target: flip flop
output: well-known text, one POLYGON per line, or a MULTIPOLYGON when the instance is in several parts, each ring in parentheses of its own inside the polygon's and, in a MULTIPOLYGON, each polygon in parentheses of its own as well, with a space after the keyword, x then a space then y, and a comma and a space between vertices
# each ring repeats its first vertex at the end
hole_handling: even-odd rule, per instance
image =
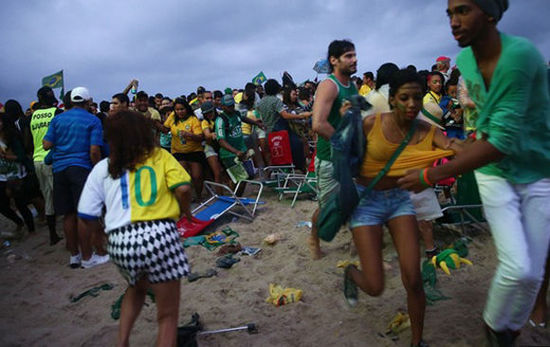
POLYGON ((351 279, 349 275, 349 271, 352 267, 356 268, 352 263, 345 268, 344 275, 344 295, 349 306, 354 307, 357 305, 358 301, 358 292, 356 283, 351 279))
POLYGON ((528 321, 531 326, 535 328, 546 328, 546 322, 537 323, 531 319, 528 320, 528 321))

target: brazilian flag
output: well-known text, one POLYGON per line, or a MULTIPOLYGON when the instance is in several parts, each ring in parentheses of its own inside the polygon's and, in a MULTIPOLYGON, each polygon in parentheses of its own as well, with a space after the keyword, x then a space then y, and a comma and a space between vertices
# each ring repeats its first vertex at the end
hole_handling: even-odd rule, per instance
POLYGON ((42 78, 42 85, 51 87, 52 89, 59 88, 63 88, 64 84, 63 79, 63 70, 60 71, 46 77, 42 78))
POLYGON ((264 83, 267 79, 263 71, 259 73, 252 79, 252 83, 253 83, 256 85, 260 85, 264 83))

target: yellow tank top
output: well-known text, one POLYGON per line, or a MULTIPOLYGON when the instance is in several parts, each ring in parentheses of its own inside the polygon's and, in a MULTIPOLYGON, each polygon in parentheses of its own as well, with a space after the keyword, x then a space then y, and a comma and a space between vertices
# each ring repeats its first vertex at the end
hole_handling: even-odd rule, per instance
MULTIPOLYGON (((404 175, 407 170, 430 167, 435 160, 455 154, 452 150, 445 150, 434 148, 432 144, 435 130, 435 126, 432 126, 420 143, 407 145, 391 167, 387 174, 388 177, 399 177, 404 175)), ((399 146, 399 144, 389 142, 384 135, 382 129, 381 114, 376 114, 374 124, 367 136, 367 150, 363 159, 360 175, 364 177, 370 178, 374 177, 385 167, 386 163, 399 146)))

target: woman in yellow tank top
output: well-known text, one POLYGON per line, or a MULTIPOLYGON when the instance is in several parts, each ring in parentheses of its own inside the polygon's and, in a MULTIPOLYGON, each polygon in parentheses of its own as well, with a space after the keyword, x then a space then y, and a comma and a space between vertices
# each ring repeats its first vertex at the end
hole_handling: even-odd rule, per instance
MULTIPOLYGON (((409 142, 389 171, 359 203, 350 220, 350 226, 361 263, 361 271, 352 265, 347 267, 345 273, 345 297, 352 306, 357 300, 357 286, 372 297, 382 294, 384 282, 382 254, 383 224, 388 226, 396 249, 398 253, 403 284, 407 293, 408 311, 411 319, 412 345, 423 345, 422 336, 425 306, 425 298, 420 269, 419 233, 415 216, 415 211, 407 191, 398 188, 397 181, 408 169, 429 167, 435 159, 452 155, 458 147, 438 129, 424 121, 418 120, 417 127, 409 142)), ((367 150, 356 186, 359 194, 363 192, 370 182, 385 165, 405 137, 422 107, 423 91, 423 84, 418 74, 407 70, 400 70, 394 74, 390 86, 389 101, 392 111, 367 117, 362 124, 368 141, 367 150)))

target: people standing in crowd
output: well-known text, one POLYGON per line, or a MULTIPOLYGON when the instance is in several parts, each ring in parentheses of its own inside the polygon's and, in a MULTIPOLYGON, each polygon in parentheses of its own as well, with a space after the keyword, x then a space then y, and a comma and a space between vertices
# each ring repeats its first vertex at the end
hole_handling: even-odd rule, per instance
POLYGON ((367 94, 366 99, 372 106, 370 110, 368 110, 368 114, 374 114, 383 112, 387 112, 390 110, 389 105, 389 84, 393 74, 397 72, 400 69, 393 63, 388 62, 381 65, 377 71, 376 81, 375 88, 371 92, 367 94))
MULTIPOLYGON (((513 346, 521 328, 528 320, 542 282, 550 239, 550 212, 541 206, 550 206, 550 96, 548 92, 547 67, 540 53, 528 40, 499 32, 497 25, 508 5, 506 0, 483 1, 479 0, 449 0, 447 11, 453 36, 462 49, 457 58, 457 64, 471 97, 479 111, 476 123, 477 133, 476 139, 463 153, 447 163, 422 172, 427 181, 434 182, 469 171, 474 170, 485 215, 493 235, 499 261, 488 295, 488 299, 483 315, 488 343, 492 346, 513 346)), ((420 189, 419 170, 412 170, 399 180, 401 187, 413 190, 420 189)))
MULTIPOLYGON (((269 150, 265 132, 260 128, 245 122, 242 122, 242 132, 246 147, 254 150, 254 154, 253 158, 255 167, 260 168, 265 167, 265 163, 268 159, 267 153, 269 150)), ((260 117, 256 109, 256 105, 260 99, 256 92, 256 85, 249 82, 246 85, 240 102, 236 105, 236 109, 240 112, 242 118, 249 118, 253 120, 258 120, 260 117)))
POLYGON ((128 110, 129 108, 130 101, 127 95, 123 93, 118 93, 114 95, 113 94, 111 102, 109 114, 111 115, 118 112, 128 110))
MULTIPOLYGON (((268 79, 265 84, 265 89, 266 95, 258 103, 256 107, 262 121, 265 125, 267 135, 274 131, 285 130, 289 130, 288 120, 295 119, 303 119, 311 116, 311 114, 293 114, 286 111, 283 102, 277 95, 280 92, 281 88, 280 84, 274 79, 268 79)), ((292 160, 298 160, 298 164, 304 164, 300 157, 292 160)), ((295 149, 298 150, 296 145, 297 141, 294 141, 295 149)), ((289 137, 291 137, 292 133, 289 133, 289 137)), ((292 139, 291 141, 291 147, 292 145, 292 139)))
POLYGON ((156 93, 154 97, 155 108, 156 110, 160 110, 161 104, 164 97, 162 93, 156 93))
POLYGON ((149 105, 149 98, 147 93, 143 91, 139 91, 136 95, 135 106, 134 110, 140 113, 152 121, 152 130, 155 136, 157 143, 159 143, 159 132, 164 130, 163 124, 161 122, 161 117, 158 111, 154 108, 149 105))
POLYGON ((101 161, 93 168, 86 182, 78 208, 79 217, 90 230, 100 227, 99 221, 105 208, 105 231, 108 236, 108 253, 128 284, 121 307, 117 346, 128 346, 131 330, 142 308, 148 288, 152 289, 155 296, 158 323, 157 346, 176 346, 181 279, 189 274, 189 266, 175 222, 182 216, 191 219, 190 204, 191 191, 189 175, 169 153, 157 147, 148 120, 138 113, 131 111, 120 111, 106 120, 106 137, 111 150, 109 158, 101 161))
POLYGON ((176 98, 174 102, 174 112, 168 117, 164 123, 164 132, 170 132, 172 136, 171 147, 171 152, 178 161, 187 171, 191 173, 192 183, 195 190, 196 198, 200 201, 203 185, 203 170, 202 166, 205 161, 204 151, 202 143, 204 137, 200 122, 193 112, 192 108, 186 100, 182 98, 176 98))
MULTIPOLYGON (((216 136, 215 127, 215 123, 218 116, 215 106, 210 100, 202 104, 201 107, 202 114, 204 118, 201 123, 201 127, 204 135, 205 144, 204 145, 204 154, 214 177, 214 181, 217 183, 223 183, 222 176, 223 178, 223 169, 218 157, 219 147, 216 136)), ((223 193, 220 189, 217 193, 223 193)))
MULTIPOLYGON (((25 115, 19 102, 15 100, 11 99, 6 101, 4 108, 9 124, 13 124, 15 126, 19 140, 21 140, 26 156, 32 159, 32 138, 30 134, 29 127, 30 116, 25 115)), ((38 218, 41 223, 46 223, 45 210, 45 204, 40 189, 39 183, 31 160, 27 163, 29 167, 27 175, 24 180, 24 182, 29 199, 34 206, 38 214, 38 218)))
POLYGON ((426 81, 427 87, 427 91, 423 99, 423 103, 426 104, 430 102, 437 104, 439 104, 443 95, 443 89, 444 77, 440 72, 436 71, 432 71, 427 74, 426 81))
POLYGON ((368 71, 363 74, 362 83, 361 88, 359 88, 359 94, 363 96, 365 96, 370 93, 370 91, 374 89, 375 87, 374 76, 372 72, 368 71))
POLYGON ((306 153, 308 153, 307 149, 307 131, 310 127, 307 121, 311 118, 312 112, 303 110, 298 101, 298 95, 296 89, 292 88, 283 89, 283 99, 284 111, 293 115, 297 115, 303 118, 286 120, 283 118, 279 118, 279 124, 274 127, 278 130, 287 130, 289 133, 289 137, 294 166, 305 173, 306 171, 306 153))
POLYGON ((436 70, 442 74, 444 78, 443 84, 444 83, 445 83, 450 79, 451 75, 450 64, 451 58, 445 56, 441 56, 436 59, 436 64, 437 66, 436 70))
POLYGON ((15 223, 16 223, 16 233, 12 236, 16 237, 25 223, 29 232, 35 232, 35 227, 33 217, 27 206, 29 200, 29 182, 25 179, 33 170, 32 163, 26 155, 22 140, 16 128, 12 119, 2 112, 0 115, 0 213, 15 223), (10 208, 10 201, 12 197, 15 202, 17 209, 23 218, 23 220, 10 208))
POLYGON ((88 268, 107 262, 110 259, 103 248, 101 230, 94 230, 93 235, 96 252, 92 252, 92 246, 90 242, 90 236, 77 219, 77 208, 79 199, 87 177, 92 168, 101 158, 101 147, 103 143, 103 133, 100 120, 87 111, 91 97, 86 87, 77 87, 72 90, 70 96, 72 108, 61 116, 53 118, 42 141, 44 150, 53 150, 53 174, 54 204, 56 215, 63 215, 63 226, 67 249, 70 253, 70 266, 88 268))
POLYGON ((197 97, 197 104, 198 106, 194 111, 195 114, 200 121, 202 121, 203 117, 202 110, 201 112, 201 107, 204 102, 212 102, 213 100, 213 95, 211 91, 207 90, 201 90, 201 94, 197 97))
POLYGON ((46 220, 49 232, 50 240, 50 244, 56 244, 60 239, 56 232, 56 215, 54 207, 54 182, 52 166, 44 163, 45 158, 49 151, 43 145, 43 140, 48 130, 50 124, 56 115, 58 115, 63 112, 56 107, 57 101, 51 88, 44 86, 37 91, 38 103, 38 108, 28 120, 29 124, 25 127, 30 133, 29 137, 32 138, 32 146, 33 160, 35 171, 44 200, 46 220))
MULTIPOLYGON (((216 137, 220 146, 220 159, 223 166, 228 169, 237 164, 236 159, 242 162, 247 159, 247 150, 242 133, 242 128, 241 123, 243 122, 263 128, 264 128, 263 120, 253 120, 249 118, 242 118, 241 113, 235 110, 235 102, 232 95, 227 94, 222 97, 222 106, 223 112, 216 118, 215 125, 216 137)), ((245 188, 246 184, 241 184, 238 195, 242 194, 245 188)))
MULTIPOLYGON (((171 99, 167 97, 164 97, 159 108, 159 112, 161 116, 161 121, 163 125, 168 118, 173 112, 173 103, 171 99)), ((160 146, 169 152, 171 152, 171 146, 172 136, 171 132, 161 131, 159 135, 159 140, 160 146)))

